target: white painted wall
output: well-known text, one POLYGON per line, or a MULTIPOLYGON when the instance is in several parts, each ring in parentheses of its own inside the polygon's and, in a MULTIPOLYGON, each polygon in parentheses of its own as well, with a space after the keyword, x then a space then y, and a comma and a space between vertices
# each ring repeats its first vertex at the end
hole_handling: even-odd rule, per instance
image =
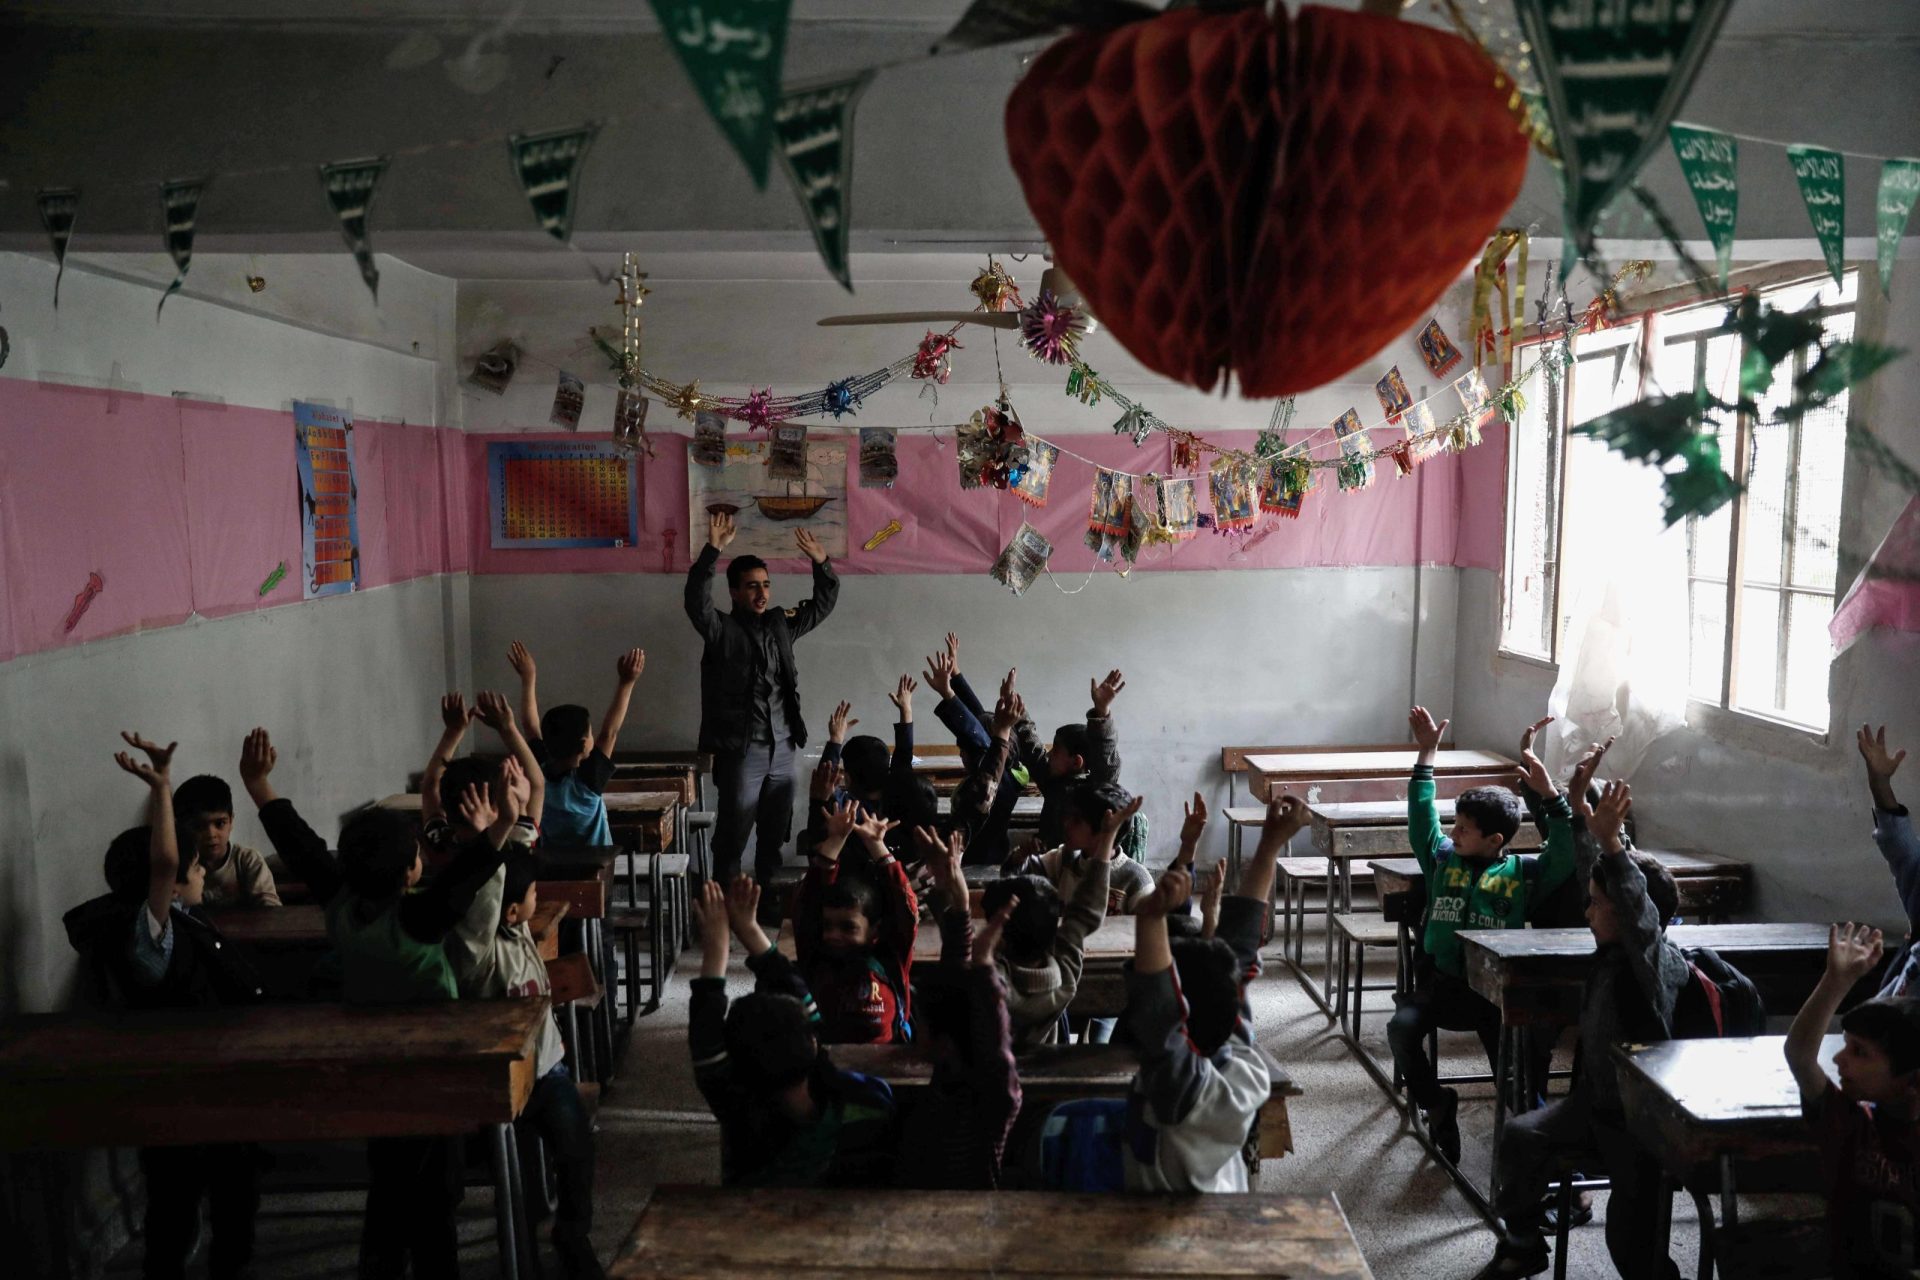
MULTIPOLYGON (((433 704, 447 686, 465 683, 466 585, 464 577, 427 579, 338 598, 140 633, 0 664, 0 1015, 58 1007, 69 989, 74 960, 59 923, 63 911, 102 890, 100 860, 112 835, 143 820, 142 790, 110 761, 121 726, 180 742, 175 778, 210 770, 236 783, 240 739, 255 723, 270 726, 281 749, 280 784, 326 833, 348 807, 397 789, 438 736, 433 704)), ((51 305, 54 268, 45 258, 0 254, 0 296, 14 351, 0 375, 163 395, 176 391, 242 405, 285 409, 293 398, 327 400, 369 418, 435 423, 442 400, 438 355, 452 339, 453 284, 395 263, 385 264, 381 307, 376 315, 355 272, 332 263, 201 257, 193 269, 211 297, 175 296, 155 321, 156 288, 137 280, 141 264, 112 263, 110 276, 70 262, 57 314, 51 305), (248 268, 269 275, 269 292, 251 296, 241 278, 248 268), (427 355, 411 353, 415 333, 427 355), (280 315, 253 305, 264 298, 280 315)), ((259 845, 264 836, 243 802, 235 839, 259 845)), ((0 423, 0 431, 58 429, 58 423, 0 423)))
MULTIPOLYGON (((1887 722, 1889 739, 1920 752, 1920 636, 1878 630, 1862 637, 1832 668, 1830 733, 1815 735, 1744 717, 1695 711, 1689 727, 1660 741, 1633 778, 1636 815, 1648 844, 1697 848, 1750 860, 1755 868, 1757 918, 1804 920, 1862 918, 1893 926, 1901 910, 1870 838, 1870 805, 1852 732, 1862 721, 1887 722)), ((1498 574, 1469 569, 1460 573, 1457 696, 1451 710, 1460 745, 1511 749, 1523 725, 1542 714, 1556 673, 1543 665, 1498 655, 1500 592, 1498 574)), ((1844 586, 1879 542, 1910 495, 1896 481, 1852 453, 1846 469, 1840 580, 1844 586)), ((1920 357, 1910 354, 1884 370, 1855 397, 1852 421, 1868 426, 1912 466, 1920 463, 1920 423, 1911 408, 1920 396, 1920 357)), ((1912 262, 1902 263, 1891 304, 1881 309, 1872 261, 1863 262, 1861 335, 1914 351, 1920 348, 1920 290, 1914 287, 1912 262)), ((1910 761, 1896 782, 1909 803, 1920 797, 1920 778, 1910 761)))

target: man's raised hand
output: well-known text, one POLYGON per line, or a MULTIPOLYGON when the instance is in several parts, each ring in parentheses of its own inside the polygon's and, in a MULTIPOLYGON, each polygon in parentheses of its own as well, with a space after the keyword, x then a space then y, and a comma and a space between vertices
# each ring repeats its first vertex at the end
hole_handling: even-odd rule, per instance
POLYGON ((824 563, 828 558, 828 554, 811 529, 801 528, 795 531, 795 541, 801 551, 815 564, 824 563))
POLYGON ((736 526, 732 514, 724 512, 710 512, 708 520, 708 543, 717 551, 724 551, 736 536, 736 526))

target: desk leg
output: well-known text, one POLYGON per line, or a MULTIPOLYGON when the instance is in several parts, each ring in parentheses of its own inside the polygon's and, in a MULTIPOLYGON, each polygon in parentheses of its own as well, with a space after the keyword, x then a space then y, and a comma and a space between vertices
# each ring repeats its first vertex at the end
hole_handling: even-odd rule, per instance
POLYGON ((1511 1087, 1510 1073, 1516 1070, 1515 1059, 1525 1056, 1514 1051, 1514 1042, 1519 1031, 1503 1021, 1498 1039, 1495 1069, 1495 1110, 1493 1140, 1494 1153, 1489 1180, 1489 1201, 1497 1200, 1501 1181, 1498 1154, 1505 1128, 1511 1087))
POLYGON ((1737 1225, 1738 1216, 1734 1161, 1731 1156, 1723 1155, 1719 1158, 1720 1186, 1720 1229, 1728 1229, 1737 1225))
POLYGON ((521 1169, 512 1123, 489 1126, 490 1152, 494 1178, 494 1191, 501 1280, 520 1280, 538 1275, 537 1266, 531 1256, 531 1234, 527 1224, 521 1179, 521 1169))
POLYGON ((1337 860, 1329 849, 1327 860, 1327 875, 1325 897, 1325 930, 1324 947, 1325 965, 1322 982, 1322 1006, 1331 1014, 1334 959, 1334 918, 1339 909, 1339 868, 1337 860))

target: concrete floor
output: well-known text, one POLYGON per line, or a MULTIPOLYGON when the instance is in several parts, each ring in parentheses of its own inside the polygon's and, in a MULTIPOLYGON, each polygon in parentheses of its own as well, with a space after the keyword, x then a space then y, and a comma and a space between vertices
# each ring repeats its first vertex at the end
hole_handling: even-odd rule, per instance
MULTIPOLYGON (((1400 1115, 1305 993, 1291 970, 1270 947, 1266 971, 1251 988, 1258 1040, 1286 1066, 1304 1093, 1289 1105, 1295 1153, 1263 1164, 1258 1191, 1334 1191, 1378 1280, 1471 1276, 1492 1254, 1493 1237, 1473 1209, 1405 1127, 1400 1115)), ((670 982, 662 1008, 640 1021, 598 1114, 595 1245, 603 1260, 613 1256, 628 1233, 648 1188, 659 1182, 710 1183, 718 1181, 718 1132, 693 1086, 685 1039, 688 981, 698 962, 690 950, 670 982)), ((346 1280, 354 1275, 360 1194, 269 1194, 259 1225, 259 1273, 264 1280, 346 1280)), ((496 1260, 490 1190, 468 1191, 461 1227, 463 1269, 470 1276, 491 1276, 496 1260)), ((1483 1186, 1491 1144, 1492 1112, 1488 1085, 1465 1090, 1461 1112, 1465 1166, 1483 1186)), ((1573 1233, 1568 1275, 1581 1279, 1613 1276, 1602 1237, 1606 1196, 1595 1196, 1595 1221, 1573 1233)), ((1693 1275, 1697 1246, 1696 1218, 1686 1196, 1674 1203, 1674 1255, 1684 1275, 1693 1275)), ((1447 1071, 1472 1072, 1480 1050, 1471 1035, 1442 1035, 1447 1071)), ((1387 996, 1370 994, 1369 1038, 1383 1058, 1387 996)), ((139 1274, 138 1241, 116 1257, 112 1277, 139 1274)), ((742 994, 752 985, 736 952, 729 989, 742 994)), ((1308 933, 1308 976, 1318 979, 1318 932, 1308 933)), ((1377 979, 1390 978, 1390 957, 1379 957, 1377 979)), ((548 1255, 547 1274, 560 1274, 548 1255)))

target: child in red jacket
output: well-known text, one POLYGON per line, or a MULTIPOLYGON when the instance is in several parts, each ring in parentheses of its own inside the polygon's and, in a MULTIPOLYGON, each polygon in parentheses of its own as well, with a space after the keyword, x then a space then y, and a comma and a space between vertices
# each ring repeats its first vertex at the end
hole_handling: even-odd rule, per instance
POLYGON ((910 974, 919 907, 905 871, 886 845, 887 833, 896 825, 847 801, 827 812, 827 833, 814 850, 809 867, 796 892, 793 910, 797 962, 802 977, 813 995, 821 1018, 819 1038, 823 1043, 904 1043, 911 1038, 910 974), (850 837, 857 838, 860 855, 843 858, 850 837))

